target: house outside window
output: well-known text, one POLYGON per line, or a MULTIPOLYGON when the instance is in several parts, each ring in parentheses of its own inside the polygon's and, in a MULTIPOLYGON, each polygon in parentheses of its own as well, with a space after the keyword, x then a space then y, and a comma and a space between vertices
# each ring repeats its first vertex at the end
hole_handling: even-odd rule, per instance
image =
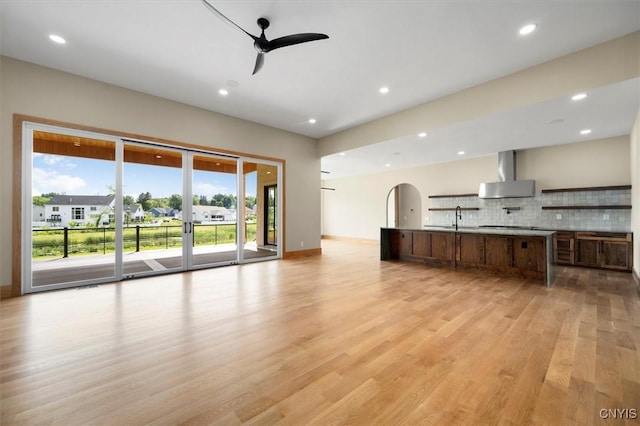
POLYGON ((57 212, 59 211, 59 207, 57 206, 53 206, 52 209, 52 211, 57 212))
POLYGON ((93 211, 97 211, 97 207, 93 206, 91 208, 90 206, 90 211, 95 212, 93 211))
POLYGON ((71 215, 73 220, 84 220, 84 207, 73 207, 72 209, 72 213, 71 215))

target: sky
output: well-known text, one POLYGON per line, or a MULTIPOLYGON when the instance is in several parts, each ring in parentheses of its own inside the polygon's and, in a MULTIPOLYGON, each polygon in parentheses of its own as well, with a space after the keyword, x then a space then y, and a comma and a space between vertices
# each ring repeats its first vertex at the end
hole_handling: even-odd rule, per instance
MULTIPOLYGON (((63 193, 70 195, 108 195, 115 186, 115 161, 88 159, 75 157, 33 153, 32 196, 50 192, 63 193)), ((182 170, 177 168, 124 163, 124 195, 130 195, 137 199, 139 194, 149 192, 154 199, 182 193, 182 170)), ((209 198, 216 194, 236 194, 236 178, 234 174, 195 171, 193 177, 193 195, 205 195, 209 198)), ((248 195, 256 196, 256 173, 252 173, 247 176, 246 191, 248 195)))

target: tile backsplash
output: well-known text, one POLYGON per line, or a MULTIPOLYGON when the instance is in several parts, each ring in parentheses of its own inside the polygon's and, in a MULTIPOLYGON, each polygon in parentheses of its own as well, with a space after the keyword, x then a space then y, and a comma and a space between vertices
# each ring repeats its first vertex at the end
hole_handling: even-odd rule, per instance
MULTIPOLYGON (((550 229, 608 231, 629 231, 631 226, 631 209, 542 210, 542 206, 626 205, 631 205, 631 189, 612 189, 569 192, 538 193, 535 197, 527 198, 483 199, 476 197, 453 197, 431 198, 431 208, 475 207, 480 210, 462 211, 462 220, 458 222, 462 226, 498 225, 523 226, 532 226, 550 229), (520 208, 508 214, 504 207, 520 208)), ((451 225, 454 220, 454 211, 427 211, 425 225, 451 225)))

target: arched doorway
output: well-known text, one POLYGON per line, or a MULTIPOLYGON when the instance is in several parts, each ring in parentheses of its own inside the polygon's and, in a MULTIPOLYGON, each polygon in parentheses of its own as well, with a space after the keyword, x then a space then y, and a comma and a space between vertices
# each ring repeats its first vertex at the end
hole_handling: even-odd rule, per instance
POLYGON ((411 184, 405 183, 401 183, 392 188, 387 197, 387 227, 399 228, 418 229, 422 227, 421 215, 422 205, 421 196, 417 188, 411 184))

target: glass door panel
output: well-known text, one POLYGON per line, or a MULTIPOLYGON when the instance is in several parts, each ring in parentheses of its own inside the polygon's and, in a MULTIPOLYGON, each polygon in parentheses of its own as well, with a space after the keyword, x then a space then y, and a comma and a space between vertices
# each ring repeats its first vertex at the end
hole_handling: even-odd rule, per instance
POLYGON ((190 266, 199 267, 234 263, 238 262, 238 248, 237 244, 238 224, 237 171, 237 159, 194 153, 190 154, 192 169, 190 190, 191 196, 191 207, 192 225, 188 227, 190 231, 190 241, 192 249, 190 266))
POLYGON ((184 269, 183 252, 184 229, 182 220, 183 202, 183 152, 173 149, 130 142, 124 144, 122 215, 123 231, 122 235, 123 251, 123 277, 128 278, 135 276, 174 271, 184 269))
POLYGON ((264 203, 265 215, 264 227, 265 225, 264 235, 265 241, 265 245, 273 246, 277 246, 277 221, 278 213, 277 209, 278 205, 277 198, 277 185, 265 186, 264 203))
POLYGON ((243 183, 244 215, 244 226, 242 259, 246 260, 278 257, 279 212, 278 195, 279 166, 271 164, 258 162, 243 161, 243 183))
POLYGON ((30 241, 31 251, 30 280, 25 287, 27 291, 49 288, 59 288, 102 281, 115 278, 115 226, 113 221, 116 183, 116 143, 112 141, 71 134, 65 134, 28 128, 24 134, 27 141, 31 138, 30 167, 31 179, 31 221, 24 229, 31 229, 30 241))

